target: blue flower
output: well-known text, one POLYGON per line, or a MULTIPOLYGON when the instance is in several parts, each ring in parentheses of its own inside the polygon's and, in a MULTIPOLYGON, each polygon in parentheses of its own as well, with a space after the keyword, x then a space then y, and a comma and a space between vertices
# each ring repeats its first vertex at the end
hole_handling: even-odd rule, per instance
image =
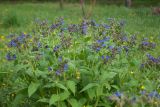
POLYGON ((122 95, 123 94, 117 91, 114 95, 115 95, 115 96, 120 98, 122 95))
POLYGON ((150 93, 147 95, 151 98, 156 97, 160 94, 157 93, 157 91, 154 91, 150 93))
POLYGON ((60 56, 59 58, 58 56, 58 61, 61 62, 62 62, 62 56, 60 56))
POLYGON ((60 70, 57 70, 56 73, 56 75, 60 75, 61 74, 60 70))
POLYGON ((110 56, 106 56, 106 60, 107 62, 110 58, 110 56))
POLYGON ((11 53, 7 53, 6 58, 8 61, 15 60, 17 58, 15 54, 12 55, 11 53))
POLYGON ((99 48, 98 46, 96 49, 97 52, 101 50, 100 46, 99 48))
POLYGON ((50 67, 48 67, 48 71, 52 71, 52 68, 50 67))
POLYGON ((60 47, 60 45, 56 45, 53 50, 55 52, 57 52, 60 47))
POLYGON ((144 90, 140 91, 141 96, 142 95, 145 95, 147 93, 145 92, 147 91, 144 90))
POLYGON ((68 64, 64 64, 64 71, 67 71, 68 69, 68 64))
POLYGON ((125 36, 123 36, 122 39, 123 42, 128 41, 128 38, 125 36))
POLYGON ((85 21, 83 21, 81 26, 82 32, 82 34, 86 35, 87 33, 87 22, 85 21))
POLYGON ((151 43, 151 47, 154 48, 156 47, 156 43, 151 43))
POLYGON ((142 44, 144 46, 148 46, 149 44, 149 42, 143 41, 142 44))
POLYGON ((10 47, 16 47, 17 45, 17 43, 13 40, 11 40, 8 45, 10 47))
POLYGON ((103 47, 104 47, 107 45, 105 44, 100 45, 103 47))
POLYGON ((110 29, 110 26, 105 24, 102 24, 102 26, 106 29, 110 29))
POLYGON ((41 42, 38 42, 37 44, 38 48, 41 48, 42 45, 41 42))
POLYGON ((112 50, 114 49, 114 46, 109 46, 109 49, 112 50))
POLYGON ((98 27, 99 25, 94 21, 96 20, 91 20, 91 26, 98 27))

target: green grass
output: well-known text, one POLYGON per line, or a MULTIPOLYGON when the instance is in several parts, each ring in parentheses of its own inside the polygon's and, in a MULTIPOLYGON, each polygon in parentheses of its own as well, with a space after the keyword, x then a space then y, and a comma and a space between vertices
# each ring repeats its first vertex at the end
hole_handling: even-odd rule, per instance
POLYGON ((81 104, 80 107, 84 106, 89 107, 97 107, 97 103, 99 106, 108 105, 108 107, 113 107, 117 105, 112 103, 108 98, 114 97, 118 98, 118 103, 123 103, 127 104, 132 101, 130 98, 134 97, 138 98, 137 106, 133 105, 132 107, 140 107, 143 105, 146 107, 154 106, 155 105, 159 106, 160 100, 154 99, 155 100, 149 99, 148 93, 153 92, 154 91, 160 92, 160 83, 159 79, 160 75, 159 60, 160 56, 160 20, 159 16, 153 16, 149 7, 129 8, 113 6, 96 6, 91 19, 95 19, 98 24, 105 22, 111 27, 109 28, 105 28, 101 26, 97 27, 88 24, 87 33, 86 35, 82 34, 82 30, 84 30, 86 23, 82 22, 81 10, 78 4, 66 4, 64 10, 60 10, 58 4, 44 3, 45 4, 36 3, 38 4, 27 3, 25 4, 1 4, 0 7, 0 82, 0 106, 5 107, 35 106, 44 107, 50 107, 49 105, 55 104, 56 107, 62 107, 61 104, 70 107, 78 107, 77 104, 81 104), (60 33, 61 29, 68 27, 67 24, 61 24, 60 22, 58 29, 47 29, 51 26, 47 24, 43 26, 37 24, 37 29, 33 22, 36 18, 43 19, 48 19, 48 21, 58 23, 55 19, 59 17, 64 17, 65 23, 80 24, 79 29, 75 32, 64 31, 60 33), (15 33, 19 34, 21 32, 25 32, 24 34, 17 37, 9 38, 2 38, 6 36, 11 33, 15 33), (115 91, 120 91, 125 97, 120 98, 115 96, 115 91), (119 21, 125 21, 126 25, 124 29, 119 23, 119 21), (138 93, 146 89, 147 94, 145 96, 138 93), (143 40, 143 36, 148 37, 148 40, 143 40), (107 20, 107 18, 115 18, 115 20, 107 20), (133 34, 137 34, 135 41, 133 34), (147 102, 142 100, 147 97, 147 102), (106 40, 107 36, 111 39, 106 40), (122 50, 119 54, 118 49, 122 50), (36 32, 33 34, 32 29, 36 32), (103 34, 105 30, 107 34, 103 34), (140 65, 144 63, 144 67, 140 65), (145 43, 150 44, 145 46, 145 43), (127 35, 128 40, 125 39, 127 35), (154 42, 156 46, 154 49, 154 42), (13 44, 16 47, 12 47, 13 44), (66 68, 66 63, 67 65, 67 71, 66 68))
MULTIPOLYGON (((56 18, 61 16, 64 17, 66 22, 68 23, 72 21, 73 23, 81 20, 82 19, 80 6, 77 4, 66 4, 64 9, 63 11, 59 9, 59 5, 58 4, 46 3, 35 3, 37 4, 29 3, 25 3, 23 4, 0 4, 0 34, 2 35, 6 35, 12 32, 21 32, 25 31, 27 32, 31 30, 32 30, 32 22, 33 22, 35 18, 46 19, 52 21, 56 18), (6 17, 10 17, 11 15, 9 14, 15 14, 20 25, 18 26, 5 27, 4 22, 5 24, 6 18, 6 17)), ((126 31, 130 32, 131 33, 138 33, 141 35, 151 36, 155 35, 156 36, 160 34, 160 30, 159 32, 160 26, 160 20, 159 16, 153 16, 151 12, 151 8, 147 7, 141 8, 143 7, 129 9, 122 6, 119 7, 115 6, 107 6, 109 5, 103 6, 99 6, 99 5, 95 7, 93 14, 91 18, 97 20, 104 20, 104 21, 108 18, 113 17, 118 19, 119 20, 125 20, 126 22, 126 31)), ((86 6, 87 8, 90 6, 86 6)))

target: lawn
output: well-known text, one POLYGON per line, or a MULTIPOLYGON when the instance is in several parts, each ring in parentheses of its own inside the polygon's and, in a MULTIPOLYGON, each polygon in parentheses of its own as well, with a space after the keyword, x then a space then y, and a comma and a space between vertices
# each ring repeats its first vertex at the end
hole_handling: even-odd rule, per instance
MULTIPOLYGON (((88 19, 83 19, 81 10, 79 4, 65 4, 64 11, 60 9, 58 4, 50 3, 34 3, 7 4, 0 4, 0 106, 3 107, 159 107, 160 105, 160 16, 152 15, 151 7, 145 7, 127 8, 123 6, 107 5, 97 5, 94 9, 92 16, 88 19)), ((90 8, 87 4, 86 9, 90 8)))

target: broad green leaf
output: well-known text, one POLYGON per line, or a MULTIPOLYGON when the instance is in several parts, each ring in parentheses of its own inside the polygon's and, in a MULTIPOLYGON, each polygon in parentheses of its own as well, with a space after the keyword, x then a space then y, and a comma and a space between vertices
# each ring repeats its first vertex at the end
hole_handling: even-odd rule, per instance
POLYGON ((49 103, 49 99, 45 98, 41 98, 43 99, 40 99, 36 102, 48 103, 49 103))
POLYGON ((94 99, 92 98, 96 97, 96 89, 95 88, 91 88, 87 90, 87 93, 90 99, 94 99))
POLYGON ((28 94, 30 98, 31 96, 31 95, 35 93, 38 88, 40 84, 38 83, 33 83, 33 82, 29 85, 28 90, 28 94))
POLYGON ((68 91, 68 90, 63 84, 57 83, 56 82, 56 86, 60 88, 66 90, 64 91, 68 91))
POLYGON ((86 98, 82 98, 77 102, 79 102, 79 106, 82 107, 83 107, 84 103, 85 104, 87 100, 86 98))
POLYGON ((50 99, 49 102, 50 107, 51 105, 56 104, 54 103, 60 100, 60 96, 56 94, 53 94, 50 99))
POLYGON ((45 88, 49 88, 57 86, 55 84, 55 83, 48 83, 43 87, 45 88))
POLYGON ((73 93, 75 96, 76 85, 77 84, 73 81, 67 81, 67 86, 73 93))
POLYGON ((59 94, 60 98, 61 101, 65 100, 69 97, 70 93, 68 91, 64 91, 66 92, 59 94))
POLYGON ((98 86, 98 84, 96 83, 89 83, 88 85, 83 88, 80 92, 82 92, 91 88, 98 86))
POLYGON ((16 95, 15 99, 12 101, 12 107, 17 107, 20 102, 25 99, 25 95, 21 94, 17 94, 19 95, 16 95))
POLYGON ((114 72, 103 72, 100 79, 102 80, 100 81, 103 81, 107 79, 111 79, 117 74, 114 72))
POLYGON ((72 107, 79 107, 78 101, 75 99, 70 99, 69 102, 70 103, 72 107))

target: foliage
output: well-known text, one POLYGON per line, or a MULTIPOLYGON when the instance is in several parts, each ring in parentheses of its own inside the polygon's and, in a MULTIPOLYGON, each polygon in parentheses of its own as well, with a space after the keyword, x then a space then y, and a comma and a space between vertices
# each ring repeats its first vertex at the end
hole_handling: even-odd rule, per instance
POLYGON ((4 16, 2 20, 3 22, 2 23, 4 27, 8 27, 6 28, 11 27, 20 26, 20 22, 15 12, 11 11, 12 12, 8 12, 5 16, 5 18, 4 16))
POLYGON ((6 60, 3 59, 4 63, 0 72, 1 77, 0 88, 0 105, 6 107, 14 106, 12 107, 37 106, 42 107, 46 106, 67 107, 80 107, 85 106, 90 107, 95 107, 99 106, 104 107, 109 107, 118 106, 120 107, 128 105, 133 106, 156 106, 160 105, 160 99, 159 88, 160 80, 159 82, 160 60, 159 53, 154 53, 159 45, 159 38, 143 38, 136 35, 131 35, 124 30, 125 21, 119 21, 113 18, 108 18, 106 23, 98 23, 93 20, 82 20, 80 24, 66 23, 63 18, 57 18, 55 22, 49 24, 48 20, 42 20, 36 19, 34 25, 35 25, 34 29, 31 33, 11 34, 8 36, 6 41, 8 49, 4 51, 6 55, 6 60))

